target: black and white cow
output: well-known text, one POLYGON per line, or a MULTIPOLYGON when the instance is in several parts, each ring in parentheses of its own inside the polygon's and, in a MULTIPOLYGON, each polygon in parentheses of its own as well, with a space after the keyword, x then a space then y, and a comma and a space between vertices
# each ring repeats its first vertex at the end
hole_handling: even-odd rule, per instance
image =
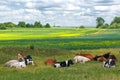
POLYGON ((29 55, 28 54, 25 58, 25 63, 26 65, 30 64, 34 65, 34 63, 31 56, 29 55))
POLYGON ((54 65, 55 68, 65 67, 68 67, 73 64, 74 64, 72 60, 65 60, 67 61, 58 62, 57 61, 54 65))
POLYGON ((115 60, 111 59, 110 59, 107 60, 103 62, 103 67, 110 68, 116 67, 114 66, 116 65, 115 60))

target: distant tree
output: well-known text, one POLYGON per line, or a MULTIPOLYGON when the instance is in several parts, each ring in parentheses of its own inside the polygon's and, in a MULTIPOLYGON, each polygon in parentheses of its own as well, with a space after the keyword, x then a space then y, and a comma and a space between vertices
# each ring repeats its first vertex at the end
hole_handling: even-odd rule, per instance
POLYGON ((113 29, 120 28, 120 17, 115 17, 112 22, 111 21, 110 28, 113 29))
POLYGON ((105 20, 101 17, 97 17, 96 21, 97 23, 96 28, 98 28, 104 25, 105 20))
POLYGON ((120 17, 115 17, 111 23, 111 25, 115 23, 120 23, 120 17))
POLYGON ((82 25, 78 28, 84 28, 86 27, 82 25))
POLYGON ((33 24, 27 23, 26 26, 26 28, 33 28, 35 26, 33 24))
POLYGON ((49 23, 45 23, 47 24, 43 27, 47 28, 50 28, 51 27, 49 23))
POLYGON ((34 26, 36 28, 42 28, 42 24, 39 22, 35 21, 34 26))
POLYGON ((5 27, 5 24, 1 23, 0 24, 0 30, 4 30, 8 28, 5 27))
POLYGON ((115 29, 117 25, 117 23, 112 23, 109 28, 111 29, 115 29))
POLYGON ((5 22, 4 25, 5 23, 5 27, 10 28, 16 27, 16 24, 15 24, 11 22, 5 22))
POLYGON ((19 21, 18 26, 19 27, 25 28, 26 27, 26 23, 23 21, 19 21))
POLYGON ((109 28, 109 24, 105 23, 104 25, 100 26, 100 28, 109 28))

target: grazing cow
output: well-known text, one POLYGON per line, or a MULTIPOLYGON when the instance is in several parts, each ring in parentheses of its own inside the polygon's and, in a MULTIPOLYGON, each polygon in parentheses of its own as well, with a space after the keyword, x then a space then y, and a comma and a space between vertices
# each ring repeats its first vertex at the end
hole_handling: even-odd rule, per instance
POLYGON ((45 62, 46 65, 54 65, 56 63, 56 59, 47 59, 45 62))
POLYGON ((11 60, 7 62, 6 61, 5 66, 12 67, 21 68, 25 68, 26 66, 25 61, 20 62, 17 60, 11 60))
POLYGON ((103 67, 110 68, 114 68, 115 66, 116 65, 114 60, 113 59, 109 59, 103 62, 103 67))
POLYGON ((34 63, 31 56, 29 55, 28 54, 25 58, 25 63, 26 65, 30 64, 34 65, 34 63))
POLYGON ((75 54, 77 55, 86 57, 90 59, 91 61, 95 56, 91 54, 75 54))
POLYGON ((55 68, 65 67, 68 67, 73 64, 74 64, 72 60, 65 60, 67 61, 58 62, 57 61, 54 65, 55 68))
POLYGON ((80 63, 84 63, 90 61, 90 59, 86 57, 78 55, 79 56, 75 56, 74 59, 75 63, 80 62, 80 63))

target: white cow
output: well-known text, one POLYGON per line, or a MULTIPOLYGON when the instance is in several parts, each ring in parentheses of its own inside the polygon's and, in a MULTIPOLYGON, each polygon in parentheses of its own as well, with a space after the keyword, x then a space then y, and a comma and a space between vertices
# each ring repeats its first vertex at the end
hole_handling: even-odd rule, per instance
POLYGON ((74 57, 74 59, 75 63, 80 62, 80 63, 84 63, 90 61, 90 59, 86 57, 78 55, 74 57))
POLYGON ((25 61, 20 62, 17 60, 11 60, 7 62, 6 61, 5 66, 12 67, 21 68, 25 68, 26 66, 25 61))

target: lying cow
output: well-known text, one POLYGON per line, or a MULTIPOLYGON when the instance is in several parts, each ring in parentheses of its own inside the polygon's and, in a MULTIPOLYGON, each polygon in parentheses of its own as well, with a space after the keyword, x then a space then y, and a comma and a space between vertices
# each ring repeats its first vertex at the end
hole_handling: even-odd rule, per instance
POLYGON ((46 65, 54 65, 56 63, 56 59, 47 59, 45 62, 46 65))
POLYGON ((18 68, 25 68, 26 66, 25 61, 20 62, 17 60, 11 60, 7 62, 6 61, 5 66, 18 68))
POLYGON ((31 56, 29 55, 28 54, 25 58, 25 63, 26 65, 30 64, 34 65, 34 61, 33 61, 31 56))
POLYGON ((29 64, 35 65, 34 64, 34 63, 31 56, 30 55, 26 56, 26 57, 23 61, 15 60, 10 60, 4 64, 6 65, 4 66, 11 67, 20 68, 24 68, 29 64))
POLYGON ((90 61, 90 59, 86 57, 77 55, 77 56, 74 57, 74 59, 75 63, 80 62, 80 63, 84 63, 90 61))
POLYGON ((115 60, 111 59, 110 59, 107 60, 103 62, 103 67, 110 68, 116 67, 114 66, 116 65, 115 60))
POLYGON ((54 65, 55 68, 65 67, 68 67, 73 64, 74 64, 72 60, 65 60, 67 61, 58 62, 57 61, 54 65))
POLYGON ((90 59, 91 61, 95 56, 92 54, 85 54, 79 53, 75 55, 82 56, 83 56, 90 59))

